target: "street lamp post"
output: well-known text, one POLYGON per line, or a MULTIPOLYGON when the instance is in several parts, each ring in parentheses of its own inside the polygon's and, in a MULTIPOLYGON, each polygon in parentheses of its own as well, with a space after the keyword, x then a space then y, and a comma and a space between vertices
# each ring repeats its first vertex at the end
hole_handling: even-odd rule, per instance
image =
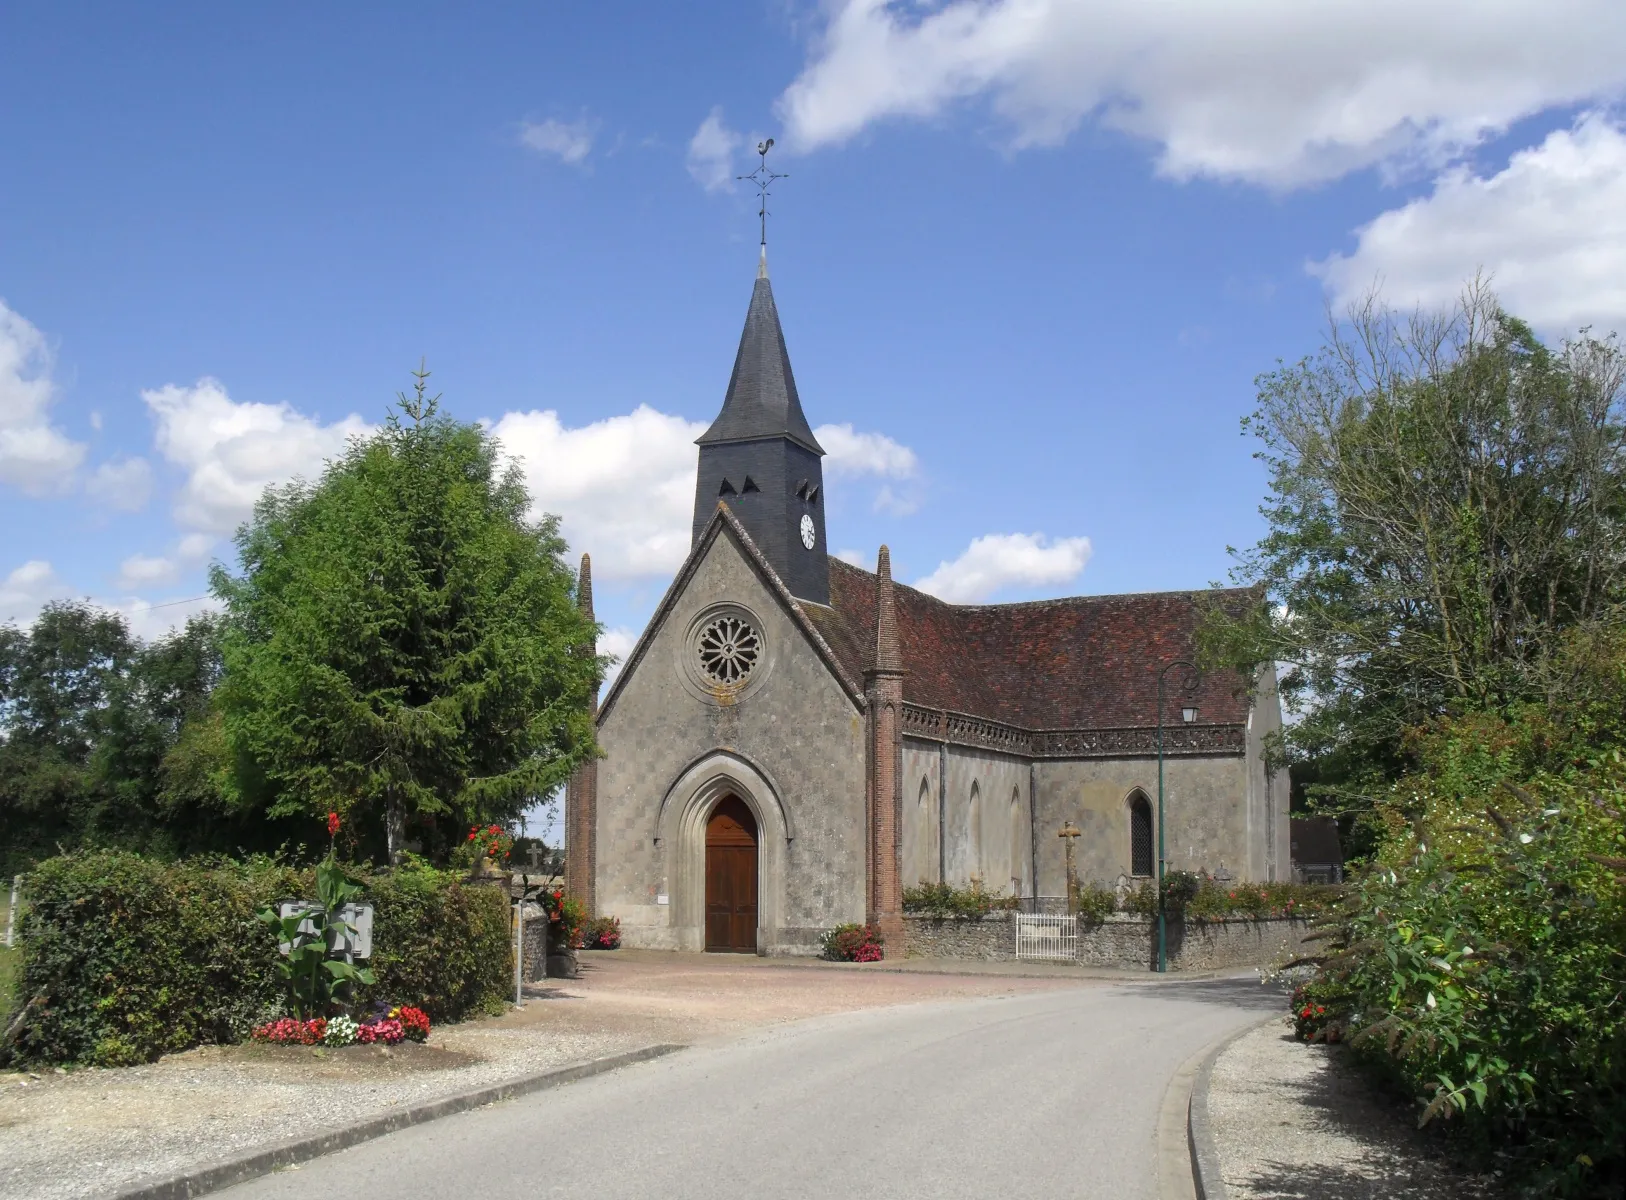
MULTIPOLYGON (((1164 726, 1164 692, 1166 675, 1174 667, 1183 667, 1186 673, 1181 684, 1181 691, 1189 694, 1195 690, 1201 674, 1196 665, 1186 660, 1175 660, 1165 665, 1158 674, 1157 704, 1158 803, 1157 810, 1157 844, 1158 948, 1157 969, 1159 973, 1167 973, 1166 923, 1164 884, 1166 866, 1164 820, 1164 799, 1165 795, 1163 730, 1164 726)), ((1195 704, 1182 707, 1182 720, 1186 725, 1195 722, 1198 710, 1195 704)))

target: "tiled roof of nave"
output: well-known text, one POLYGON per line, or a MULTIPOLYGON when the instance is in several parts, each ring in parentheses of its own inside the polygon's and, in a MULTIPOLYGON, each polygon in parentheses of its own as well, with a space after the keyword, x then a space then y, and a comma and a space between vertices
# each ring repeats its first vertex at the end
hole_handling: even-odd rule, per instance
MULTIPOLYGON (((1108 728, 1155 725, 1157 670, 1168 661, 1195 658, 1195 632, 1207 605, 1216 600, 1232 609, 1252 603, 1256 594, 1246 589, 1078 597, 1026 603, 976 606, 950 605, 902 584, 895 584, 906 701, 929 708, 947 709, 1030 729, 1108 728)), ((873 659, 877 576, 833 558, 830 564, 831 607, 802 606, 846 668, 860 679, 873 659)), ((1200 723, 1239 723, 1247 719, 1247 688, 1236 672, 1206 672, 1197 690, 1200 723)), ((1182 697, 1169 687, 1166 719, 1177 720, 1182 697)))

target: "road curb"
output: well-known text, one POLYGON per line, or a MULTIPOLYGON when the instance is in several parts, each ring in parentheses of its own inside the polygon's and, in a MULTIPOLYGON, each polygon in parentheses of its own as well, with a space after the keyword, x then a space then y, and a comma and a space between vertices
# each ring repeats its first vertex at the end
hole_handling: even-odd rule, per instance
POLYGON ((184 1200, 203 1195, 365 1142, 392 1132, 509 1099, 552 1088, 672 1053, 686 1047, 674 1044, 656 1044, 623 1053, 498 1084, 381 1115, 326 1133, 291 1139, 254 1152, 133 1187, 114 1194, 114 1200, 184 1200))
POLYGON ((1250 1025, 1229 1035, 1207 1053, 1196 1073, 1187 1107, 1187 1133, 1192 1179, 1196 1200, 1229 1200, 1221 1174, 1217 1145, 1213 1136, 1208 1110, 1208 1095, 1212 1071, 1219 1057, 1240 1038, 1280 1018, 1279 1013, 1250 1025))

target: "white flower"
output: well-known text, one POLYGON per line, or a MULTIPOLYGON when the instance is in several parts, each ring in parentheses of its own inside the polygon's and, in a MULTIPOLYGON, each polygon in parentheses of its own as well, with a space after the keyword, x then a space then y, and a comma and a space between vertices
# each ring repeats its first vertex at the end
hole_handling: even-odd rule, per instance
POLYGON ((1520 843, 1528 845, 1534 840, 1532 835, 1528 833, 1521 833, 1519 836, 1520 843))
POLYGON ((1437 1007, 1437 1002, 1435 996, 1432 992, 1429 992, 1426 999, 1426 1004, 1429 1009, 1433 1009, 1437 1007))
POLYGON ((1550 816, 1559 814, 1560 808, 1553 808, 1543 809, 1543 816, 1550 816))

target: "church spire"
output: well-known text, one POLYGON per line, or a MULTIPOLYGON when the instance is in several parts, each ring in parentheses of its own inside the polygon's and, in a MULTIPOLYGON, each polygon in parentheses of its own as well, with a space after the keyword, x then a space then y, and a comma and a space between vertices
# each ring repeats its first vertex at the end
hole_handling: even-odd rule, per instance
POLYGON ((825 456, 801 407, 764 259, 760 265, 723 406, 713 424, 697 441, 699 450, 692 540, 697 544, 719 502, 726 504, 795 598, 820 604, 830 603, 821 457, 825 456))
POLYGON ((702 446, 770 438, 788 438, 821 457, 824 453, 813 433, 802 410, 763 254, 722 410, 709 429, 696 442, 702 446))

